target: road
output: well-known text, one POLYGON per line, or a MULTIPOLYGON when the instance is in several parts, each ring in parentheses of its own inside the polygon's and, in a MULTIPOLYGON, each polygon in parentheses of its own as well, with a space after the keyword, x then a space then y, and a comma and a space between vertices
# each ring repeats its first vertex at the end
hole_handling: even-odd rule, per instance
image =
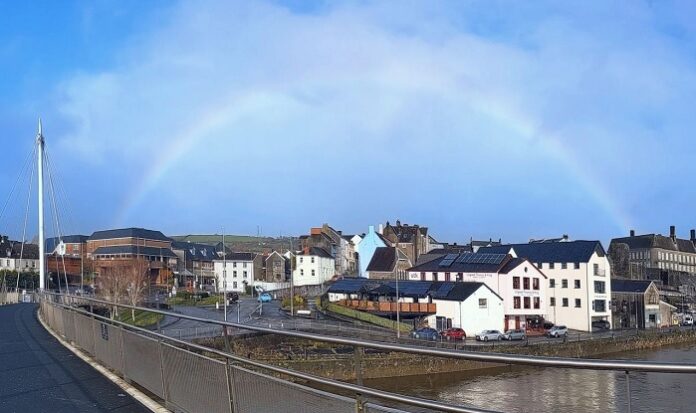
POLYGON ((137 413, 150 411, 64 347, 40 325, 36 317, 37 306, 33 304, 15 304, 0 307, 0 412, 74 412, 89 413, 96 412, 137 413))

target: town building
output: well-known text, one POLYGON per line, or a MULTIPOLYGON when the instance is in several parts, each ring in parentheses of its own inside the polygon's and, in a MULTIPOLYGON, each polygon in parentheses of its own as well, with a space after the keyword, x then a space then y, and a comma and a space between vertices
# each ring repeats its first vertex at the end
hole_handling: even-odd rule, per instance
POLYGON ((481 248, 478 252, 510 254, 514 257, 526 258, 548 277, 548 308, 546 314, 547 320, 557 324, 562 324, 571 329, 586 331, 592 331, 592 322, 603 320, 611 322, 611 313, 610 302, 612 293, 610 284, 611 272, 610 263, 600 241, 566 241, 560 242, 536 242, 525 244, 511 244, 481 248))
POLYGON ((293 272, 293 283, 295 287, 306 286, 319 286, 331 280, 336 274, 335 260, 330 253, 322 248, 314 247, 306 247, 295 255, 295 268, 293 272))
POLYGON ((404 252, 394 247, 378 247, 375 251, 369 264, 366 271, 366 278, 373 279, 408 279, 407 272, 413 265, 404 252))
POLYGON ((441 330, 454 327, 464 329, 468 337, 472 337, 486 329, 503 329, 504 311, 503 299, 484 283, 478 282, 399 281, 398 287, 395 280, 376 280, 360 278, 346 278, 335 282, 328 289, 328 301, 395 320, 397 291, 401 321, 417 327, 425 325, 441 330))
POLYGON ((289 273, 290 269, 289 261, 283 255, 276 251, 272 251, 271 253, 263 257, 263 276, 259 278, 259 280, 267 283, 283 283, 288 281, 290 277, 289 273))
POLYGON ((91 262, 86 259, 86 242, 89 236, 81 235, 66 235, 68 236, 48 238, 45 241, 46 261, 46 269, 49 273, 56 274, 66 274, 69 284, 73 285, 78 284, 83 280, 82 276, 85 274, 90 274, 92 270, 91 262))
POLYGON ((38 245, 9 240, 7 236, 2 236, 0 239, 0 270, 27 272, 39 272, 39 252, 38 245))
POLYGON ((222 291, 243 293, 247 292, 247 288, 252 286, 258 274, 261 274, 263 256, 258 254, 246 252, 234 252, 226 254, 223 258, 217 256, 214 260, 214 270, 218 291, 222 291))
POLYGON ((656 285, 653 281, 645 280, 635 280, 615 278, 611 280, 611 286, 613 294, 612 303, 613 325, 617 328, 638 328, 642 329, 659 327, 662 323, 660 307, 660 294, 656 285))
POLYGON ((390 246, 389 242, 385 239, 375 230, 375 226, 368 226, 368 232, 363 236, 361 240, 355 247, 358 259, 358 265, 359 267, 358 276, 363 277, 367 277, 366 270, 377 248, 390 246))
POLYGON ((214 264, 214 260, 218 258, 215 248, 215 246, 190 242, 176 241, 172 241, 172 250, 178 258, 174 273, 180 286, 184 286, 190 289, 196 289, 201 288, 214 290, 216 281, 214 264))
POLYGON ((430 243, 431 238, 428 234, 428 228, 415 225, 402 224, 399 219, 394 226, 387 222, 381 235, 392 245, 396 246, 404 252, 411 262, 417 262, 420 255, 428 253, 432 249, 430 243))
POLYGON ((325 250, 334 258, 335 266, 335 273, 341 275, 357 275, 357 260, 354 246, 351 240, 352 236, 344 237, 341 231, 336 230, 327 224, 323 224, 322 227, 311 228, 309 235, 300 236, 301 248, 320 248, 325 250))
POLYGON ((100 273, 104 268, 133 265, 141 265, 145 263, 151 284, 165 286, 170 285, 177 263, 177 255, 171 250, 172 240, 165 236, 159 231, 140 228, 126 228, 98 231, 93 233, 86 241, 86 249, 87 257, 92 260, 95 272, 100 273))
POLYGON ((409 280, 456 282, 483 282, 504 300, 504 323, 505 329, 514 328, 530 328, 539 324, 546 317, 547 309, 547 277, 527 259, 515 257, 509 254, 455 253, 409 268, 409 280))
POLYGON ((696 230, 690 230, 690 239, 677 238, 676 227, 671 225, 669 237, 658 234, 652 234, 636 235, 634 230, 631 230, 628 237, 616 238, 611 241, 609 253, 613 266, 613 274, 618 277, 641 280, 652 280, 659 284, 667 285, 677 288, 693 301, 696 296, 696 246, 696 230))

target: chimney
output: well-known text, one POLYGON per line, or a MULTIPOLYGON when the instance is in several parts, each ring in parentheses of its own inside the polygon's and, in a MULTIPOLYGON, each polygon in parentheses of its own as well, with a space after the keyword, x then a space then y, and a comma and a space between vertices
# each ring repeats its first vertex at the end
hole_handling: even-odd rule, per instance
POLYGON ((691 229, 690 234, 690 238, 692 242, 696 242, 696 229, 691 229))
POLYGON ((399 219, 397 219, 396 224, 397 227, 401 226, 401 223, 399 219))
POLYGON ((570 238, 569 237, 567 234, 563 234, 562 239, 566 241, 570 238))
POLYGON ((374 233, 375 231, 375 227, 372 225, 371 224, 368 228, 368 233, 374 233))
POLYGON ((379 234, 383 234, 384 230, 384 226, 383 224, 379 224, 378 228, 378 232, 379 234))
POLYGON ((674 242, 676 239, 676 228, 673 224, 671 227, 670 225, 670 236, 674 242))
POLYGON ((304 255, 309 255, 309 247, 305 246, 303 250, 304 255))
POLYGON ((630 232, 630 237, 635 237, 635 230, 631 229, 630 232))

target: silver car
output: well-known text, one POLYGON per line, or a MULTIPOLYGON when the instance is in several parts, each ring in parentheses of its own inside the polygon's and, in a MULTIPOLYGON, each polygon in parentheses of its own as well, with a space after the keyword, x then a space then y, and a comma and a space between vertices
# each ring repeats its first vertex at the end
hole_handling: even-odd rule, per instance
POLYGON ((568 330, 566 326, 558 325, 554 326, 550 329, 548 331, 546 335, 553 338, 566 337, 568 336, 568 330))
POLYGON ((519 329, 512 329, 514 330, 509 330, 505 332, 501 337, 505 340, 524 340, 527 338, 525 330, 519 329))
POLYGON ((491 341, 498 341, 502 340, 502 334, 500 331, 496 330, 485 330, 475 336, 477 341, 482 341, 486 342, 491 341))

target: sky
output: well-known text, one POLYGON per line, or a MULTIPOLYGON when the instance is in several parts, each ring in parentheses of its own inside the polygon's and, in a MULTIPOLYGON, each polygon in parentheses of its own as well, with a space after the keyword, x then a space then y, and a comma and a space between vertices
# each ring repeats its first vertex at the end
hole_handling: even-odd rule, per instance
MULTIPOLYGON (((634 229, 640 233, 667 233, 670 224, 685 238, 696 225, 695 156, 693 98, 696 94, 696 27, 694 2, 612 1, 545 2, 489 1, 147 1, 52 1, 4 3, 0 23, 0 202, 10 201, 0 217, 0 232, 20 233, 29 188, 9 195, 32 148, 40 116, 55 179, 62 233, 89 233, 100 229, 134 226, 158 229, 167 234, 210 233, 297 235, 325 222, 347 233, 365 232, 368 226, 391 221, 428 226, 434 238, 451 243, 490 238, 513 242, 568 234, 573 239, 612 239, 634 229)), ((37 231, 31 213, 27 231, 37 231)))

